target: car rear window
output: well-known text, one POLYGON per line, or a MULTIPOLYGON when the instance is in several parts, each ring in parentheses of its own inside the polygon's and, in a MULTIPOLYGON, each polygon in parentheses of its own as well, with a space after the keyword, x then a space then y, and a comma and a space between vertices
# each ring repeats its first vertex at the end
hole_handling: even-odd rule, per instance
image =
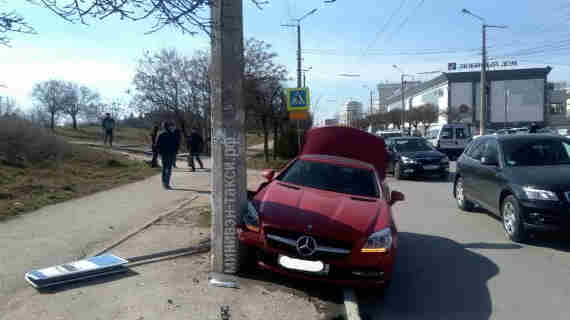
POLYGON ((441 130, 440 139, 453 139, 453 129, 451 128, 444 128, 441 130))
POLYGON ((505 164, 508 166, 535 166, 558 165, 565 165, 570 164, 570 143, 567 141, 555 139, 543 139, 539 140, 504 141, 503 145, 505 164))
POLYGON ((344 166, 317 161, 303 160, 298 160, 290 166, 277 180, 301 186, 359 196, 379 198, 379 189, 376 177, 373 170, 344 166))

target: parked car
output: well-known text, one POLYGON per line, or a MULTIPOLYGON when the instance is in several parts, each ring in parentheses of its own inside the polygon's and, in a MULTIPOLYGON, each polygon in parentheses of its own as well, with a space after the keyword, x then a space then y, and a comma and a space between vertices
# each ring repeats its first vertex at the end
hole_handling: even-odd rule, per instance
POLYGON ((456 159, 463 151, 472 139, 472 134, 469 125, 464 123, 455 123, 453 124, 447 124, 430 127, 427 131, 425 137, 431 144, 441 152, 445 154, 452 159, 456 159))
POLYGON ((301 154, 280 171, 266 170, 263 175, 267 181, 253 194, 242 223, 238 228, 239 240, 244 253, 241 258, 241 263, 255 262, 258 267, 287 276, 355 287, 383 287, 389 283, 392 275, 398 235, 392 212, 393 204, 404 199, 404 195, 397 191, 391 191, 384 178, 387 155, 383 139, 358 129, 346 127, 322 127, 309 130, 301 154))
POLYGON ((570 154, 570 139, 561 136, 538 134, 485 136, 473 141, 457 162, 457 171, 453 191, 458 207, 468 212, 476 205, 486 209, 502 218, 506 234, 512 241, 523 241, 531 229, 550 230, 570 227, 570 154))
POLYGON ((423 138, 419 137, 401 137, 397 138, 391 138, 387 143, 388 150, 389 154, 388 171, 392 173, 396 179, 400 179, 406 177, 432 175, 436 175, 443 179, 447 179, 449 175, 449 158, 444 154, 438 151, 423 138))
POLYGON ((404 136, 404 133, 400 130, 388 130, 386 131, 377 131, 376 135, 377 135, 380 137, 387 139, 387 138, 398 137, 404 136))

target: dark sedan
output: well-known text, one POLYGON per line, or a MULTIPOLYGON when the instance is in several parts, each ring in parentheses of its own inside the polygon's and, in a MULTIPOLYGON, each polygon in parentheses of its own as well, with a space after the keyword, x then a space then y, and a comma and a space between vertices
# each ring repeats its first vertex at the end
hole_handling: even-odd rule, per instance
POLYGON ((442 178, 447 179, 449 172, 449 158, 444 154, 438 151, 429 144, 424 138, 418 137, 399 137, 397 138, 391 138, 387 140, 387 146, 389 154, 389 162, 387 170, 392 173, 396 179, 400 179, 404 177, 418 176, 423 175, 436 175, 442 178))
POLYGON ((522 135, 485 136, 472 142, 459 159, 457 163, 457 171, 453 190, 457 205, 465 211, 472 210, 476 204, 501 217, 507 237, 514 241, 524 241, 529 230, 547 230, 570 229, 570 139, 561 136, 537 134, 524 134, 522 135))

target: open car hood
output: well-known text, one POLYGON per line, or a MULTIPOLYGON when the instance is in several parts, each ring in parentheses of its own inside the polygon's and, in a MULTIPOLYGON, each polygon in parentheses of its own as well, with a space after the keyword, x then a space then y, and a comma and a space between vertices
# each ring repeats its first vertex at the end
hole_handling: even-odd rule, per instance
POLYGON ((305 136, 305 143, 301 151, 300 155, 326 155, 344 157, 368 163, 374 166, 383 181, 384 177, 385 179, 388 156, 385 144, 383 139, 375 135, 359 129, 348 127, 333 126, 329 127, 323 127, 313 128, 308 131, 305 136))

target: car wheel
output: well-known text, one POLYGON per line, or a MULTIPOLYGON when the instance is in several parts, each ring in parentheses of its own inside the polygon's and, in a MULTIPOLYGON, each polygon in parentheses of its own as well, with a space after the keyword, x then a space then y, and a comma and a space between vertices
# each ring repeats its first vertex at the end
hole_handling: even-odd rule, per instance
POLYGON ((520 206, 517 199, 512 195, 508 195, 504 200, 502 204, 502 216, 503 224, 507 237, 511 240, 516 242, 520 242, 526 240, 526 231, 522 222, 521 216, 521 211, 520 206))
POLYGON ((402 179, 401 172, 400 163, 398 162, 397 161, 394 167, 394 176, 397 180, 401 180, 402 179))
POLYGON ((455 188, 455 197, 457 204, 457 205, 461 210, 466 211, 472 211, 474 206, 472 202, 467 199, 464 194, 464 186, 463 179, 464 178, 460 177, 456 179, 455 188))

